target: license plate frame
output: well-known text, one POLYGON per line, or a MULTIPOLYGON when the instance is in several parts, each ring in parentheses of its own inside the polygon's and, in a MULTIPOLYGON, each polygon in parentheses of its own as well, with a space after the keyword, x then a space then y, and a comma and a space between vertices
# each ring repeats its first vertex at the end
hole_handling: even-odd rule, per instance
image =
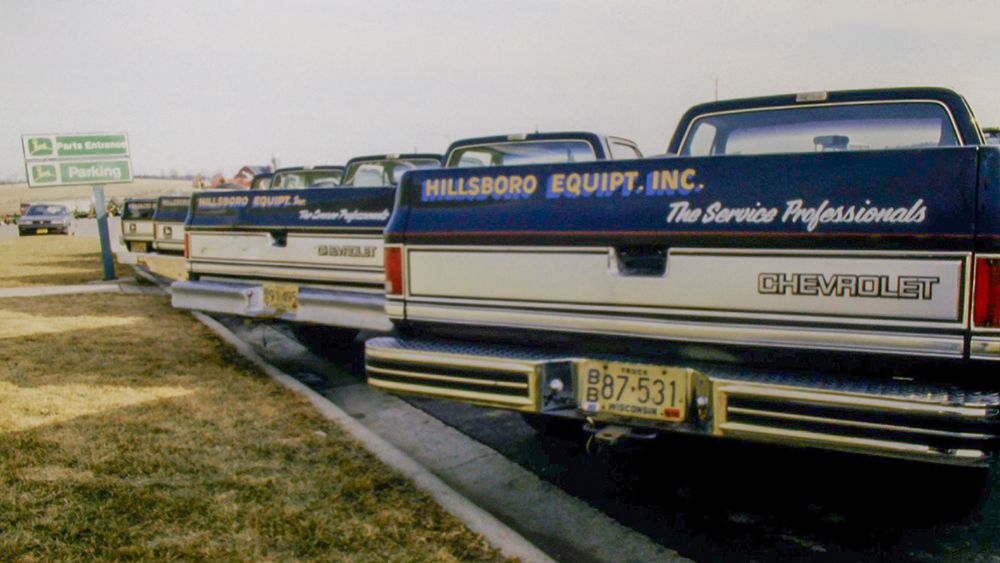
POLYGON ((48 228, 37 228, 36 230, 36 234, 48 234, 49 230, 48 228))
POLYGON ((578 404, 583 414, 598 415, 611 415, 626 418, 676 423, 685 422, 689 408, 693 375, 693 369, 659 365, 595 360, 584 360, 578 364, 578 404))
POLYGON ((273 310, 278 313, 283 312, 295 312, 298 308, 298 304, 299 286, 293 284, 271 283, 265 283, 263 286, 263 301, 266 308, 273 310))

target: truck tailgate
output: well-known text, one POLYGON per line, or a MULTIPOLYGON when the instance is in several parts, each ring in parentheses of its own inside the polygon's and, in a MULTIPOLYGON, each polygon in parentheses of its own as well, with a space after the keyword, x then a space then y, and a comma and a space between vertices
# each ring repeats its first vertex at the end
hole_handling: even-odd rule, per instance
POLYGON ((658 159, 626 162, 417 172, 408 176, 402 187, 405 204, 386 231, 388 242, 406 244, 406 317, 414 321, 505 326, 763 346, 778 346, 960 357, 965 351, 978 170, 976 147, 886 151, 658 159))

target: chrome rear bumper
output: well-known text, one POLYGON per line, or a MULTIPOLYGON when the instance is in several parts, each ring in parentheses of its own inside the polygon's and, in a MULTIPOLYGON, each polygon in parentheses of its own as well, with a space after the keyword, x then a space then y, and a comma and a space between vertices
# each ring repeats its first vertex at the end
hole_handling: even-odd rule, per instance
POLYGON ((172 304, 175 308, 234 315, 262 319, 276 319, 294 322, 306 322, 325 325, 376 331, 387 331, 392 329, 392 324, 384 312, 384 298, 382 294, 374 294, 308 287, 300 287, 298 295, 298 308, 292 311, 274 310, 264 303, 264 283, 198 280, 200 281, 179 281, 171 284, 172 304))
MULTIPOLYGON (((583 359, 530 349, 433 340, 381 337, 366 342, 366 369, 370 386, 394 393, 428 396, 526 412, 537 412, 638 428, 694 433, 744 440, 802 446, 957 465, 988 465, 1000 445, 1000 394, 937 388, 915 383, 829 376, 822 374, 773 373, 713 366, 691 366, 699 373, 690 415, 683 423, 661 423, 604 414, 582 413, 572 390, 579 388, 577 371, 583 359), (561 378, 567 391, 552 393, 550 379, 561 378)), ((635 359, 612 357, 599 359, 637 364, 635 359)))

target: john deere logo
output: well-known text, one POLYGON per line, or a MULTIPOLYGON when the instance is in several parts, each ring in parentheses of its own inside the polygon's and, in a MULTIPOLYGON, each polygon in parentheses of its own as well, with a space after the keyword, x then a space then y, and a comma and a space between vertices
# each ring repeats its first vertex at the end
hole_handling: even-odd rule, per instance
POLYGON ((55 166, 45 164, 47 165, 36 165, 32 167, 32 180, 36 183, 55 182, 57 179, 55 166))
POLYGON ((47 138, 32 138, 28 140, 29 156, 47 156, 52 155, 53 151, 51 140, 47 138))

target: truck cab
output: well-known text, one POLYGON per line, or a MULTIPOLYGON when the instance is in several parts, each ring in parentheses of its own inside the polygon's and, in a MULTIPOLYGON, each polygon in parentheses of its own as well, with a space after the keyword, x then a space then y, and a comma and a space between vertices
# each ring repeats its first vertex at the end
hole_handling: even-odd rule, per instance
POLYGON ((959 94, 935 87, 796 94, 714 102, 693 107, 681 119, 664 158, 414 172, 401 183, 398 205, 386 230, 386 308, 397 334, 368 340, 365 357, 369 385, 387 392, 427 396, 522 412, 539 429, 570 426, 608 442, 674 432, 960 465, 989 465, 996 455, 1000 433, 1000 387, 994 377, 1000 349, 1000 149, 987 147, 969 106, 959 94))

